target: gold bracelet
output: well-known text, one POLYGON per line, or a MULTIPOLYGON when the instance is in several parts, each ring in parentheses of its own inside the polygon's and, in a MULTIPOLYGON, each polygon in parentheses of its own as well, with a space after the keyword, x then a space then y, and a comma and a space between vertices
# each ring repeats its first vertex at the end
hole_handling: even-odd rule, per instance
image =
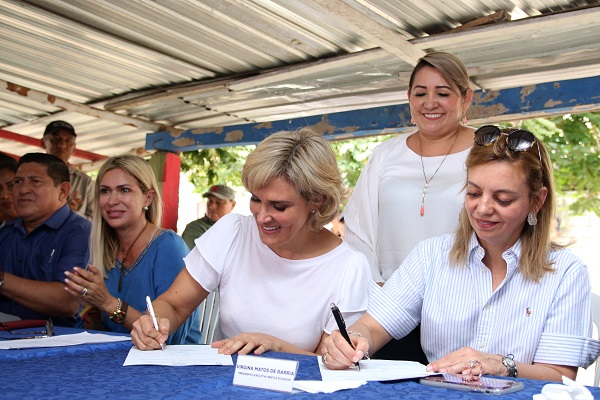
MULTIPOLYGON (((347 330, 348 334, 356 336, 361 338, 365 338, 364 337, 360 332, 352 331, 348 331, 347 330)), ((370 359, 368 350, 367 352, 365 352, 362 359, 364 360, 366 359, 370 359)))

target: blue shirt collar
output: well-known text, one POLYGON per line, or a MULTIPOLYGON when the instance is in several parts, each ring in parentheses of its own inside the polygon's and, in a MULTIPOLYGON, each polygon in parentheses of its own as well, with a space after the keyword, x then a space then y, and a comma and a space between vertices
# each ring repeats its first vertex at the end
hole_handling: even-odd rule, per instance
MULTIPOLYGON (((474 257, 477 253, 481 252, 482 258, 485 251, 481 245, 480 245, 475 232, 473 230, 469 243, 469 251, 470 257, 474 257)), ((520 237, 510 248, 503 252, 503 256, 506 260, 506 258, 512 256, 516 257, 517 261, 520 258, 522 250, 522 242, 520 237)))
MULTIPOLYGON (((66 203, 62 207, 55 211, 51 216, 32 231, 32 232, 44 225, 52 229, 57 230, 65 221, 69 216, 71 212, 70 207, 66 203)), ((25 230, 22 218, 17 218, 12 221, 8 224, 13 224, 15 228, 25 233, 25 230)))

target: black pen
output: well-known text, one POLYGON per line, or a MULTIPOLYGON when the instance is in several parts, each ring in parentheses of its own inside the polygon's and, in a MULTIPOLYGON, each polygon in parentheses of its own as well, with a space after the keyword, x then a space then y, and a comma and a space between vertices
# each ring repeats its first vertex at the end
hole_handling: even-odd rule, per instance
MULTIPOLYGON (((346 329, 346 325, 342 315, 338 307, 333 303, 331 305, 331 309, 341 334, 355 351, 355 347, 349 337, 348 333, 346 329)), ((358 360, 355 365, 360 371, 360 366, 358 360)))

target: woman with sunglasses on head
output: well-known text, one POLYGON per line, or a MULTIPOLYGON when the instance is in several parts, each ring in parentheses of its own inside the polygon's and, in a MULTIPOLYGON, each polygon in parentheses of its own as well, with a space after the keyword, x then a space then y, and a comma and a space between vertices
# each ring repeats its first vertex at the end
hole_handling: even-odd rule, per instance
POLYGON ((418 323, 422 323, 423 347, 429 360, 427 371, 465 374, 467 378, 485 374, 560 381, 562 376, 575 379, 578 367, 587 368, 600 355, 600 341, 591 339, 592 329, 588 268, 566 248, 550 241, 555 202, 551 162, 545 149, 530 132, 512 129, 502 130, 494 126, 484 126, 475 133, 475 145, 467 159, 466 195, 455 234, 431 238, 420 243, 381 289, 371 292, 368 312, 348 329, 363 335, 351 335, 356 350, 352 349, 337 331, 325 343, 325 358, 328 367, 335 369, 346 368, 368 351, 376 351, 393 337, 398 338, 411 331, 418 323))
MULTIPOLYGON (((344 211, 345 225, 345 240, 366 255, 371 266, 373 279, 382 286, 420 240, 452 232, 456 228, 462 202, 462 187, 465 176, 465 160, 473 143, 474 128, 466 126, 466 114, 473 96, 467 69, 457 57, 448 53, 436 52, 425 55, 413 69, 409 82, 408 96, 412 123, 416 124, 417 130, 385 141, 374 150, 367 164, 363 170, 344 211)), ((399 343, 392 342, 377 354, 376 358, 403 359, 426 362, 420 347, 418 328, 399 343)))

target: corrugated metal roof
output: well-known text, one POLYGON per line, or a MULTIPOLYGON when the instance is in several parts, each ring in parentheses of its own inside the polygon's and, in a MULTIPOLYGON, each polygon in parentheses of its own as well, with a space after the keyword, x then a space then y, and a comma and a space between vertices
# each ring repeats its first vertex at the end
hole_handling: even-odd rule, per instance
MULTIPOLYGON (((438 0, 303 0, 125 0, 0 0, 0 80, 65 100, 60 107, 47 96, 34 99, 7 89, 0 90, 0 128, 38 139, 49 120, 66 119, 77 128, 77 148, 107 156, 144 147, 147 132, 161 128, 179 130, 269 121, 401 103, 406 102, 406 84, 415 59, 426 52, 440 50, 456 54, 465 62, 475 83, 483 89, 493 90, 582 77, 600 76, 600 1, 438 0), (519 19, 461 30, 460 26, 504 10, 519 19), (86 109, 83 105, 105 111, 102 115, 86 109)), ((40 150, 31 145, 0 139, 0 150, 17 155, 40 150)))

